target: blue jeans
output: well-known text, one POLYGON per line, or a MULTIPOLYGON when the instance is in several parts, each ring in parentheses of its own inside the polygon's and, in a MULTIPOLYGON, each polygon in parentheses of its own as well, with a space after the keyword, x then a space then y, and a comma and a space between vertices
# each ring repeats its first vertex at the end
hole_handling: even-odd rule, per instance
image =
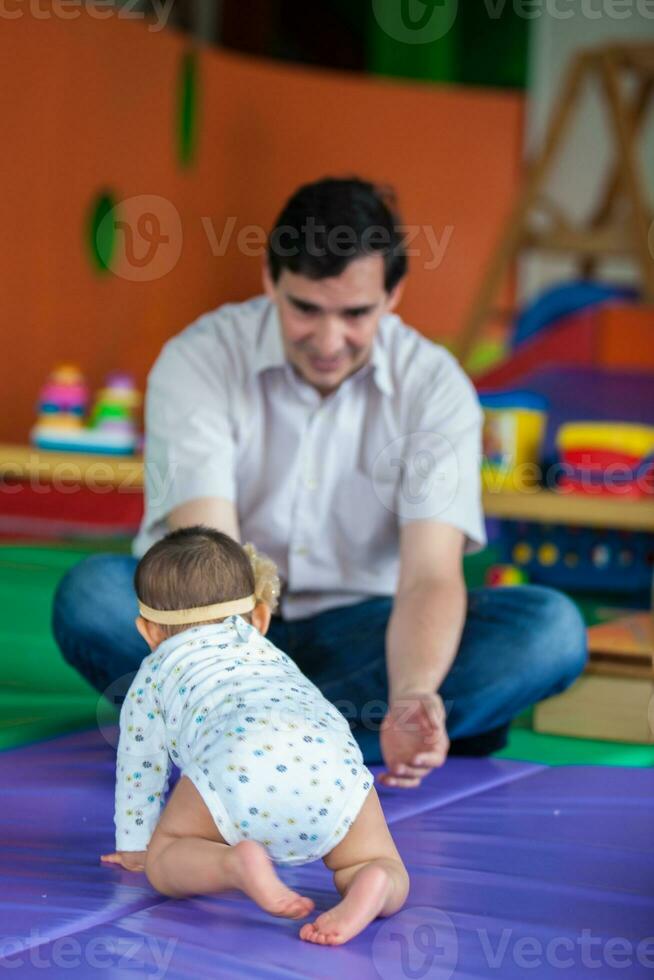
MULTIPOLYGON (((506 727, 516 715, 540 700, 567 688, 583 670, 587 656, 584 624, 573 602, 554 590, 533 586, 471 590, 469 597, 467 616, 457 656, 439 691, 446 707, 448 732, 454 744, 477 744, 474 737, 506 727)), ((378 728, 386 708, 387 688, 385 636, 393 601, 391 597, 378 597, 346 607, 331 609, 301 620, 287 621, 273 616, 267 638, 293 658, 298 666, 347 717, 368 764, 381 761, 378 728)), ((133 625, 138 610, 132 581, 137 560, 129 556, 95 555, 77 565, 65 575, 54 598, 53 631, 65 659, 112 702, 119 704, 148 649, 133 625)))

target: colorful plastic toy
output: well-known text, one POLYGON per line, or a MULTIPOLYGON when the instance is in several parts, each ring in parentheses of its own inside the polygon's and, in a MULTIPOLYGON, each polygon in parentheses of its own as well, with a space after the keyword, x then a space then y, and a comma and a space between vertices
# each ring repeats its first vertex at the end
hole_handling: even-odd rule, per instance
POLYGON ((629 499, 645 497, 654 493, 654 427, 636 424, 592 422, 572 422, 562 425, 557 434, 557 446, 564 471, 560 484, 561 488, 580 493, 618 496, 629 499))
POLYGON ((564 367, 595 368, 604 371, 627 371, 654 372, 654 346, 651 341, 654 324, 654 306, 621 301, 590 306, 558 316, 525 338, 518 344, 513 344, 511 351, 503 360, 489 366, 476 378, 480 390, 489 391, 525 385, 530 375, 543 368, 564 367))
POLYGON ((647 532, 545 524, 536 522, 503 520, 501 524, 500 541, 501 559, 514 565, 526 574, 531 582, 577 591, 611 591, 648 596, 651 587, 654 564, 654 534, 647 532))
POLYGON ((112 450, 105 449, 102 451, 120 451, 117 447, 122 446, 131 447, 127 451, 133 452, 138 440, 138 435, 135 422, 135 413, 141 402, 141 396, 135 388, 132 377, 124 373, 114 372, 108 376, 105 387, 97 393, 88 428, 94 439, 106 446, 112 446, 112 450))
POLYGON ((88 403, 88 388, 80 370, 75 364, 61 364, 53 370, 42 389, 39 396, 37 428, 45 433, 65 432, 74 435, 82 430, 84 416, 88 403))
POLYGON ((485 414, 482 476, 485 488, 493 492, 528 489, 539 482, 541 476, 540 459, 547 417, 547 401, 539 396, 520 391, 506 391, 480 395, 480 400, 485 414))
POLYGON ((539 334, 546 332, 562 319, 583 310, 597 310, 609 304, 635 304, 639 298, 639 291, 631 287, 585 280, 576 280, 547 288, 525 306, 516 318, 513 334, 511 341, 514 349, 539 334))
POLYGON ((140 440, 136 422, 136 411, 142 400, 130 375, 118 372, 109 375, 104 387, 97 394, 88 424, 84 424, 84 416, 88 402, 88 390, 79 369, 73 365, 63 365, 53 370, 40 395, 38 420, 31 433, 31 441, 41 449, 121 455, 132 455, 139 447, 140 440))
POLYGON ((518 568, 514 565, 504 564, 498 564, 490 567, 487 572, 485 578, 485 585, 493 587, 499 587, 514 586, 524 584, 528 582, 528 577, 524 570, 518 568))

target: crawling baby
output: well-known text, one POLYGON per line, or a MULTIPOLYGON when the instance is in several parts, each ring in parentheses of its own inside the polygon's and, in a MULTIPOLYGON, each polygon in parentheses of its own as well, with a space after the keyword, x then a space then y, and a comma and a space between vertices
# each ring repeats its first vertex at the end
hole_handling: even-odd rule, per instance
POLYGON ((309 916, 315 903, 284 885, 273 864, 297 865, 321 858, 332 872, 342 901, 300 928, 301 939, 323 944, 345 943, 377 916, 389 916, 401 908, 408 892, 408 875, 389 832, 372 779, 344 717, 299 670, 292 659, 265 638, 280 588, 273 561, 218 531, 199 526, 175 531, 154 545, 140 561, 134 578, 140 614, 135 624, 152 651, 143 661, 121 708, 116 784, 116 852, 101 859, 131 870, 144 870, 152 886, 167 896, 180 897, 238 888, 270 914, 298 919, 309 916), (167 803, 165 798, 173 762, 182 773, 167 803))

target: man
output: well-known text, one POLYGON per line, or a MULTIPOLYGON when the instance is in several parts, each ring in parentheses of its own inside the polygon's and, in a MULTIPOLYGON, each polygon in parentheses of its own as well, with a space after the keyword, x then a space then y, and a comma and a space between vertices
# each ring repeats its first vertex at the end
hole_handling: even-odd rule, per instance
MULTIPOLYGON (((461 556, 485 544, 479 480, 481 413, 474 389, 453 358, 393 314, 403 292, 407 262, 397 214, 387 194, 365 181, 328 179, 300 188, 284 208, 271 232, 264 274, 265 295, 209 313, 166 344, 149 377, 146 405, 146 514, 133 551, 138 557, 167 530, 202 523, 254 544, 277 561, 283 584, 280 613, 272 619, 269 635, 346 715, 369 763, 384 760, 386 784, 413 788, 452 751, 485 754, 504 745, 510 720, 531 704, 568 686, 583 669, 586 655, 584 626, 572 602, 552 590, 530 587, 465 592, 461 556)), ((130 679, 147 650, 133 625, 136 608, 132 579, 137 558, 100 555, 88 559, 65 576, 55 599, 54 632, 65 657, 100 691, 130 679)))

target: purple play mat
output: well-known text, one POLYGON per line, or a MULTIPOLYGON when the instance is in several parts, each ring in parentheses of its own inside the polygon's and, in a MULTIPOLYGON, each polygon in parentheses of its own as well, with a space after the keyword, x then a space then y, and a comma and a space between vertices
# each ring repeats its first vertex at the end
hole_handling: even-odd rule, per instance
MULTIPOLYGON (((430 980, 532 977, 654 977, 654 773, 650 770, 591 767, 550 768, 507 761, 452 759, 414 791, 379 789, 397 843, 411 873, 412 885, 406 908, 390 919, 377 921, 347 946, 327 948, 300 942, 297 923, 271 918, 238 892, 177 902, 156 894, 143 876, 99 865, 99 854, 113 847, 113 749, 98 731, 60 738, 0 754, 3 802, 0 814, 1 865, 0 962, 9 975, 24 977, 199 978, 310 978, 430 980)), ((317 913, 333 904, 336 894, 329 874, 320 863, 280 870, 286 881, 314 898, 317 913)))

